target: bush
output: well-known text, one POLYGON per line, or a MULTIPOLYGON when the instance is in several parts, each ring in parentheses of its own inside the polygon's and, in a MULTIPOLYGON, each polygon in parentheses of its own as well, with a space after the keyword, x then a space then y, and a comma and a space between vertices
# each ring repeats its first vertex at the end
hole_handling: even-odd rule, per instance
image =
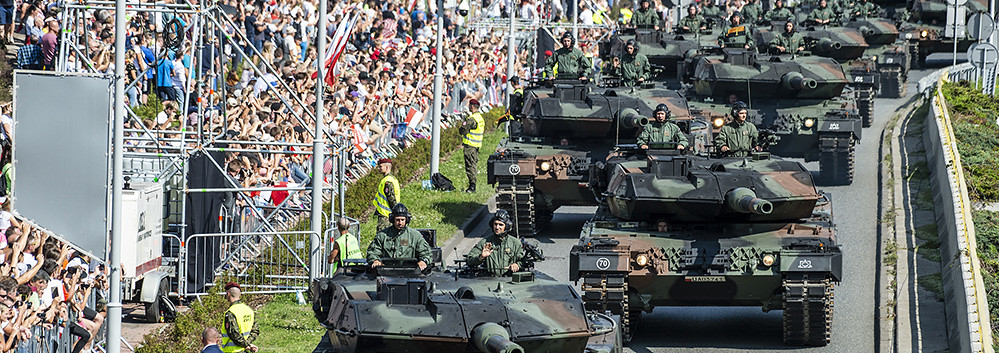
POLYGON ((942 88, 947 100, 952 121, 953 129, 965 174, 967 178, 970 197, 978 201, 992 202, 999 200, 999 170, 993 167, 994 161, 999 159, 999 141, 995 138, 999 133, 999 128, 995 120, 999 113, 999 99, 981 93, 965 81, 958 83, 945 83, 942 88))

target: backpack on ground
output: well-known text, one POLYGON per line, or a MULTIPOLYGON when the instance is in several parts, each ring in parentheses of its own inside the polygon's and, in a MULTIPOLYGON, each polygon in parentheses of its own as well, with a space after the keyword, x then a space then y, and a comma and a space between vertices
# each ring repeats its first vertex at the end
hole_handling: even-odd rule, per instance
POLYGON ((432 185, 435 189, 443 191, 454 191, 455 189, 452 181, 442 174, 438 172, 432 175, 431 179, 432 185))

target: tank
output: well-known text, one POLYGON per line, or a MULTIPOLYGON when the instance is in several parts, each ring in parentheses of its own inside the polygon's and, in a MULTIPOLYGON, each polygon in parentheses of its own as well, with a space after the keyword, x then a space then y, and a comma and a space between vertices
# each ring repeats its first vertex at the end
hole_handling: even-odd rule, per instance
MULTIPOLYGON (((558 207, 576 205, 596 205, 596 199, 588 185, 589 169, 592 162, 603 160, 616 143, 633 143, 658 104, 667 104, 675 121, 684 132, 690 132, 692 118, 689 113, 686 100, 676 91, 659 88, 603 88, 572 81, 559 80, 551 87, 536 87, 525 92, 524 107, 516 120, 510 123, 510 136, 499 144, 497 150, 487 161, 487 181, 497 187, 497 206, 516 216, 515 228, 520 237, 532 236, 549 222, 553 213, 558 207)), ((706 138, 690 142, 696 148, 707 143, 706 138)))
POLYGON ((612 36, 606 41, 602 43, 600 53, 605 62, 624 53, 627 40, 634 39, 640 46, 640 52, 646 56, 658 77, 664 79, 675 78, 685 57, 703 47, 717 46, 717 35, 713 35, 715 23, 709 23, 708 29, 694 33, 667 32, 662 30, 646 29, 639 29, 629 30, 612 36))
POLYGON ((710 306, 718 307, 747 306, 782 311, 783 341, 789 345, 823 346, 829 343, 833 309, 833 287, 842 280, 842 254, 835 238, 830 197, 816 190, 809 171, 799 163, 772 158, 766 153, 757 153, 745 158, 713 158, 652 151, 623 149, 593 170, 602 186, 602 202, 593 219, 584 226, 579 243, 570 250, 569 279, 581 284, 587 310, 606 311, 621 315, 626 339, 641 332, 641 327, 657 327, 653 322, 638 323, 642 316, 657 307, 710 306))
MULTIPOLYGON (((955 50, 955 37, 948 33, 954 20, 952 15, 947 14, 948 3, 943 0, 920 0, 908 2, 906 20, 898 26, 902 36, 910 43, 912 49, 911 56, 914 67, 924 67, 926 58, 929 54, 942 52, 949 53, 955 50)), ((977 12, 988 12, 988 2, 984 0, 969 0, 963 5, 966 17, 977 12)), ((966 35, 956 39, 957 52, 964 52, 977 41, 966 35)))
MULTIPOLYGON (((316 318, 327 331, 325 346, 337 352, 463 352, 500 353, 549 352, 590 352, 619 353, 622 345, 620 332, 616 317, 586 310, 579 294, 572 286, 558 282, 542 273, 531 271, 531 265, 511 276, 495 277, 480 269, 460 265, 441 269, 439 259, 426 274, 415 267, 415 259, 386 259, 375 274, 363 260, 348 263, 344 271, 330 278, 321 278, 311 282, 310 293, 316 318)), ((543 258, 535 246, 528 244, 528 265, 543 258)))
MULTIPOLYGON (((748 103, 752 122, 761 130, 766 130, 778 140, 768 147, 773 154, 784 157, 803 158, 807 161, 819 161, 821 181, 826 184, 852 184, 854 165, 854 146, 861 137, 864 118, 858 108, 858 90, 845 90, 850 82, 841 64, 832 59, 814 56, 759 56, 753 51, 726 49, 719 55, 698 55, 688 61, 690 76, 686 78, 689 87, 685 96, 691 109, 702 111, 728 111, 720 102, 727 102, 730 96, 748 103)), ((866 95, 863 103, 872 111, 873 95, 866 95)), ((716 127, 725 121, 715 119, 716 127)))
POLYGON ((874 17, 853 19, 844 23, 844 26, 860 31, 870 46, 864 53, 864 57, 873 62, 873 70, 877 73, 874 85, 877 89, 878 96, 888 98, 900 98, 905 95, 905 91, 908 74, 911 64, 911 54, 916 46, 900 37, 900 32, 893 19, 888 18, 886 13, 885 17, 879 18, 874 17))
MULTIPOLYGON (((841 62, 861 58, 869 46, 861 32, 851 28, 843 27, 805 27, 798 31, 806 39, 806 50, 814 55, 832 58, 841 62)), ((760 28, 756 30, 754 39, 758 45, 771 42, 778 34, 783 32, 783 25, 779 29, 773 30, 765 28, 760 28)))

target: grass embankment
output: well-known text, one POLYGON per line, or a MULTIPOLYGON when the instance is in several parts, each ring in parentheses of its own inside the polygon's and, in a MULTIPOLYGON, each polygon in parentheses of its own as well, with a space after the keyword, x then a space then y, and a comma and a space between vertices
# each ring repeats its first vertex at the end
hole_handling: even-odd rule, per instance
MULTIPOLYGON (((496 108, 484 115, 487 127, 479 157, 477 193, 461 193, 467 185, 464 174, 463 153, 455 126, 442 132, 440 172, 452 180, 458 190, 448 193, 422 189, 421 181, 429 178, 429 140, 417 140, 395 158, 397 169, 395 173, 402 183, 402 200, 413 214, 412 226, 419 228, 434 228, 438 230, 438 244, 442 243, 451 237, 464 220, 481 206, 496 190, 486 183, 486 161, 505 134, 501 129, 497 129, 495 121, 503 112, 502 108, 496 108)), ((299 305, 293 294, 283 294, 274 296, 257 295, 245 300, 255 307, 260 333, 256 343, 261 352, 291 353, 296 352, 311 352, 326 332, 318 324, 309 305, 299 305)), ((161 333, 147 335, 137 353, 199 352, 201 331, 208 326, 221 327, 223 314, 228 306, 220 295, 209 295, 190 304, 190 311, 161 333)), ((371 198, 381 175, 376 170, 347 188, 347 209, 349 215, 356 216, 365 221, 361 227, 361 246, 366 246, 374 236, 376 222, 372 216, 371 198)), ((226 283, 225 279, 217 279, 216 283, 226 283)))
MULTIPOLYGON (((994 166, 999 157, 999 127, 995 118, 999 115, 999 99, 982 94, 967 82, 945 83, 942 89, 947 101, 956 140, 967 184, 969 195, 976 204, 999 203, 999 170, 994 166)), ((999 213, 982 209, 974 209, 972 215, 976 234, 978 253, 982 268, 982 274, 988 295, 989 309, 993 333, 999 328, 999 213)))

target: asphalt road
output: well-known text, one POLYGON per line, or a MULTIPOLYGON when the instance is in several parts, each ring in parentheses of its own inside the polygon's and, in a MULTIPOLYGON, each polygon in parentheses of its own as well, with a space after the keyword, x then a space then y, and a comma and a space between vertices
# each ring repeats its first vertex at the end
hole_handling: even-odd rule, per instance
MULTIPOLYGON (((642 317, 639 328, 625 352, 714 352, 737 351, 779 352, 796 351, 821 352, 874 352, 877 345, 876 300, 875 277, 879 270, 876 258, 879 192, 878 169, 881 131, 908 98, 900 99, 877 99, 875 105, 875 121, 872 127, 864 129, 862 138, 856 150, 856 167, 853 185, 819 188, 832 195, 837 234, 844 253, 844 281, 835 288, 835 309, 831 344, 825 347, 803 348, 783 346, 781 336, 781 311, 765 313, 758 307, 704 307, 658 308, 642 317)), ((571 246, 577 243, 579 230, 595 211, 596 207, 565 207, 558 210, 552 222, 537 238, 548 260, 537 264, 537 269, 563 281, 568 281, 567 257, 571 246)), ((927 69, 910 72, 908 96, 915 94, 915 82, 937 68, 951 65, 950 55, 936 54, 927 59, 927 69)), ((458 246, 458 253, 466 253, 487 230, 483 223, 458 246)), ((818 162, 804 164, 817 175, 818 162)))

